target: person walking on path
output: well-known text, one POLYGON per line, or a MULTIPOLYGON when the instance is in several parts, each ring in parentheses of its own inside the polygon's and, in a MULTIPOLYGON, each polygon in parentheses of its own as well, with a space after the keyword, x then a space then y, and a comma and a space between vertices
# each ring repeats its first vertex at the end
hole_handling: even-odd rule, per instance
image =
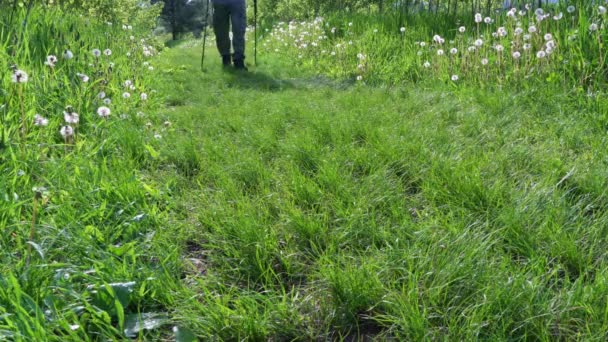
POLYGON ((235 69, 247 71, 245 64, 245 37, 247 21, 246 16, 246 5, 245 0, 211 0, 213 4, 213 24, 218 51, 222 57, 222 62, 225 67, 230 66, 233 62, 235 69), (231 56, 230 24, 232 27, 232 47, 235 52, 231 56))

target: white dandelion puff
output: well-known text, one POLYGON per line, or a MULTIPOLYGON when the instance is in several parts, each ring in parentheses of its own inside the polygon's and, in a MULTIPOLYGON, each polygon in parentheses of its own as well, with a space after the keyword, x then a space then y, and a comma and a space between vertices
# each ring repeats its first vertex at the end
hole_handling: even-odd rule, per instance
POLYGON ((29 76, 28 78, 28 74, 24 71, 19 69, 15 69, 17 70, 14 70, 11 76, 11 81, 14 83, 24 83, 28 82, 29 76))
POLYGON ((39 114, 36 114, 34 118, 34 125, 37 126, 47 126, 49 122, 47 118, 44 117, 39 114))
POLYGON ((60 134, 66 139, 73 136, 74 132, 73 128, 71 126, 67 125, 66 126, 62 126, 60 130, 60 134))
POLYGON ((80 73, 75 74, 78 76, 83 83, 87 83, 89 81, 89 77, 87 75, 80 73))
POLYGON ((64 111, 64 119, 66 123, 71 124, 78 124, 79 122, 79 114, 68 110, 69 111, 64 111))
POLYGON ((46 59, 45 64, 46 65, 52 68, 54 67, 58 60, 56 56, 52 55, 48 55, 46 59))
POLYGON ((110 108, 103 106, 102 106, 97 109, 97 113, 100 117, 105 118, 109 117, 111 113, 111 112, 110 108))
POLYGON ((67 50, 65 50, 63 54, 63 58, 68 60, 73 58, 74 56, 72 52, 73 51, 67 50))

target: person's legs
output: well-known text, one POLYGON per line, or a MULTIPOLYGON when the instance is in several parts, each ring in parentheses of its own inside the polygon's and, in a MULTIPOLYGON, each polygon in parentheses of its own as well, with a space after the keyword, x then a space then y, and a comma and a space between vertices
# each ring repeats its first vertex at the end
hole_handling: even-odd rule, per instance
POLYGON ((213 14, 213 24, 214 30, 216 37, 216 44, 219 52, 222 57, 223 63, 225 66, 230 64, 230 45, 229 28, 230 10, 229 6, 225 5, 217 4, 213 4, 214 11, 213 14))
POLYGON ((233 37, 232 43, 234 51, 234 58, 235 68, 244 69, 245 49, 245 38, 247 21, 246 16, 246 9, 245 0, 243 0, 231 5, 230 15, 232 27, 233 37))

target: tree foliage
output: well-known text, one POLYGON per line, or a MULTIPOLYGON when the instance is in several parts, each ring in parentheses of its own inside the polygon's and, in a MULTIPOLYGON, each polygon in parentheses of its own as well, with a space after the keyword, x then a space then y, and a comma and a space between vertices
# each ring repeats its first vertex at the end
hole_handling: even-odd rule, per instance
POLYGON ((194 32, 197 36, 204 27, 208 20, 208 0, 154 0, 157 2, 164 4, 161 16, 160 26, 166 31, 171 32, 173 39, 177 39, 180 34, 187 32, 194 32))

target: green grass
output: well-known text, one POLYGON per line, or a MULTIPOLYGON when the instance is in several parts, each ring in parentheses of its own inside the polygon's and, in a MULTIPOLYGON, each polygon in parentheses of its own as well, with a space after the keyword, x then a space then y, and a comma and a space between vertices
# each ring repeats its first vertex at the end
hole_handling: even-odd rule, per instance
MULTIPOLYGON (((152 60, 154 74, 121 66, 109 88, 115 94, 111 119, 100 122, 91 112, 96 91, 48 94, 33 71, 27 87, 38 95, 26 97, 26 106, 60 113, 67 101, 81 101, 83 122, 77 144, 64 145, 56 133, 60 117, 50 131, 30 131, 25 148, 18 142, 18 104, 11 83, 2 79, 0 105, 7 103, 11 121, 1 129, 10 133, 0 155, 0 340, 75 341, 138 338, 144 340, 288 340, 605 340, 608 329, 608 264, 606 256, 608 218, 606 189, 608 108, 603 94, 587 97, 549 85, 518 91, 497 87, 481 90, 471 85, 450 86, 432 80, 373 88, 353 81, 326 78, 270 52, 259 55, 260 65, 248 73, 221 70, 219 55, 209 44, 205 73, 200 72, 200 41, 184 40, 152 60), (152 95, 144 106, 119 99, 123 80, 132 76, 152 95), (38 197, 31 187, 45 186, 49 192, 38 197), (145 321, 150 329, 136 328, 137 320, 145 321), (36 229, 32 240, 29 236, 32 221, 36 229)), ((110 45, 126 66, 129 42, 111 45, 111 35, 83 50, 110 45)), ((39 51, 18 61, 22 65, 40 64, 45 54, 39 51)), ((82 40, 92 45, 95 27, 82 40)))
POLYGON ((605 252, 607 219, 605 129, 599 114, 585 109, 578 101, 547 89, 518 92, 466 89, 448 90, 441 83, 418 87, 373 88, 323 80, 288 68, 284 60, 262 55, 261 65, 248 75, 221 71, 215 53, 207 57, 207 73, 198 73, 199 49, 185 45, 166 52, 162 60, 169 106, 158 118, 172 121, 171 130, 163 140, 157 167, 163 176, 159 179, 175 197, 169 220, 187 264, 193 263, 175 303, 177 318, 200 336, 262 340, 369 338, 487 340, 508 339, 541 340, 606 338, 606 269, 605 252))

